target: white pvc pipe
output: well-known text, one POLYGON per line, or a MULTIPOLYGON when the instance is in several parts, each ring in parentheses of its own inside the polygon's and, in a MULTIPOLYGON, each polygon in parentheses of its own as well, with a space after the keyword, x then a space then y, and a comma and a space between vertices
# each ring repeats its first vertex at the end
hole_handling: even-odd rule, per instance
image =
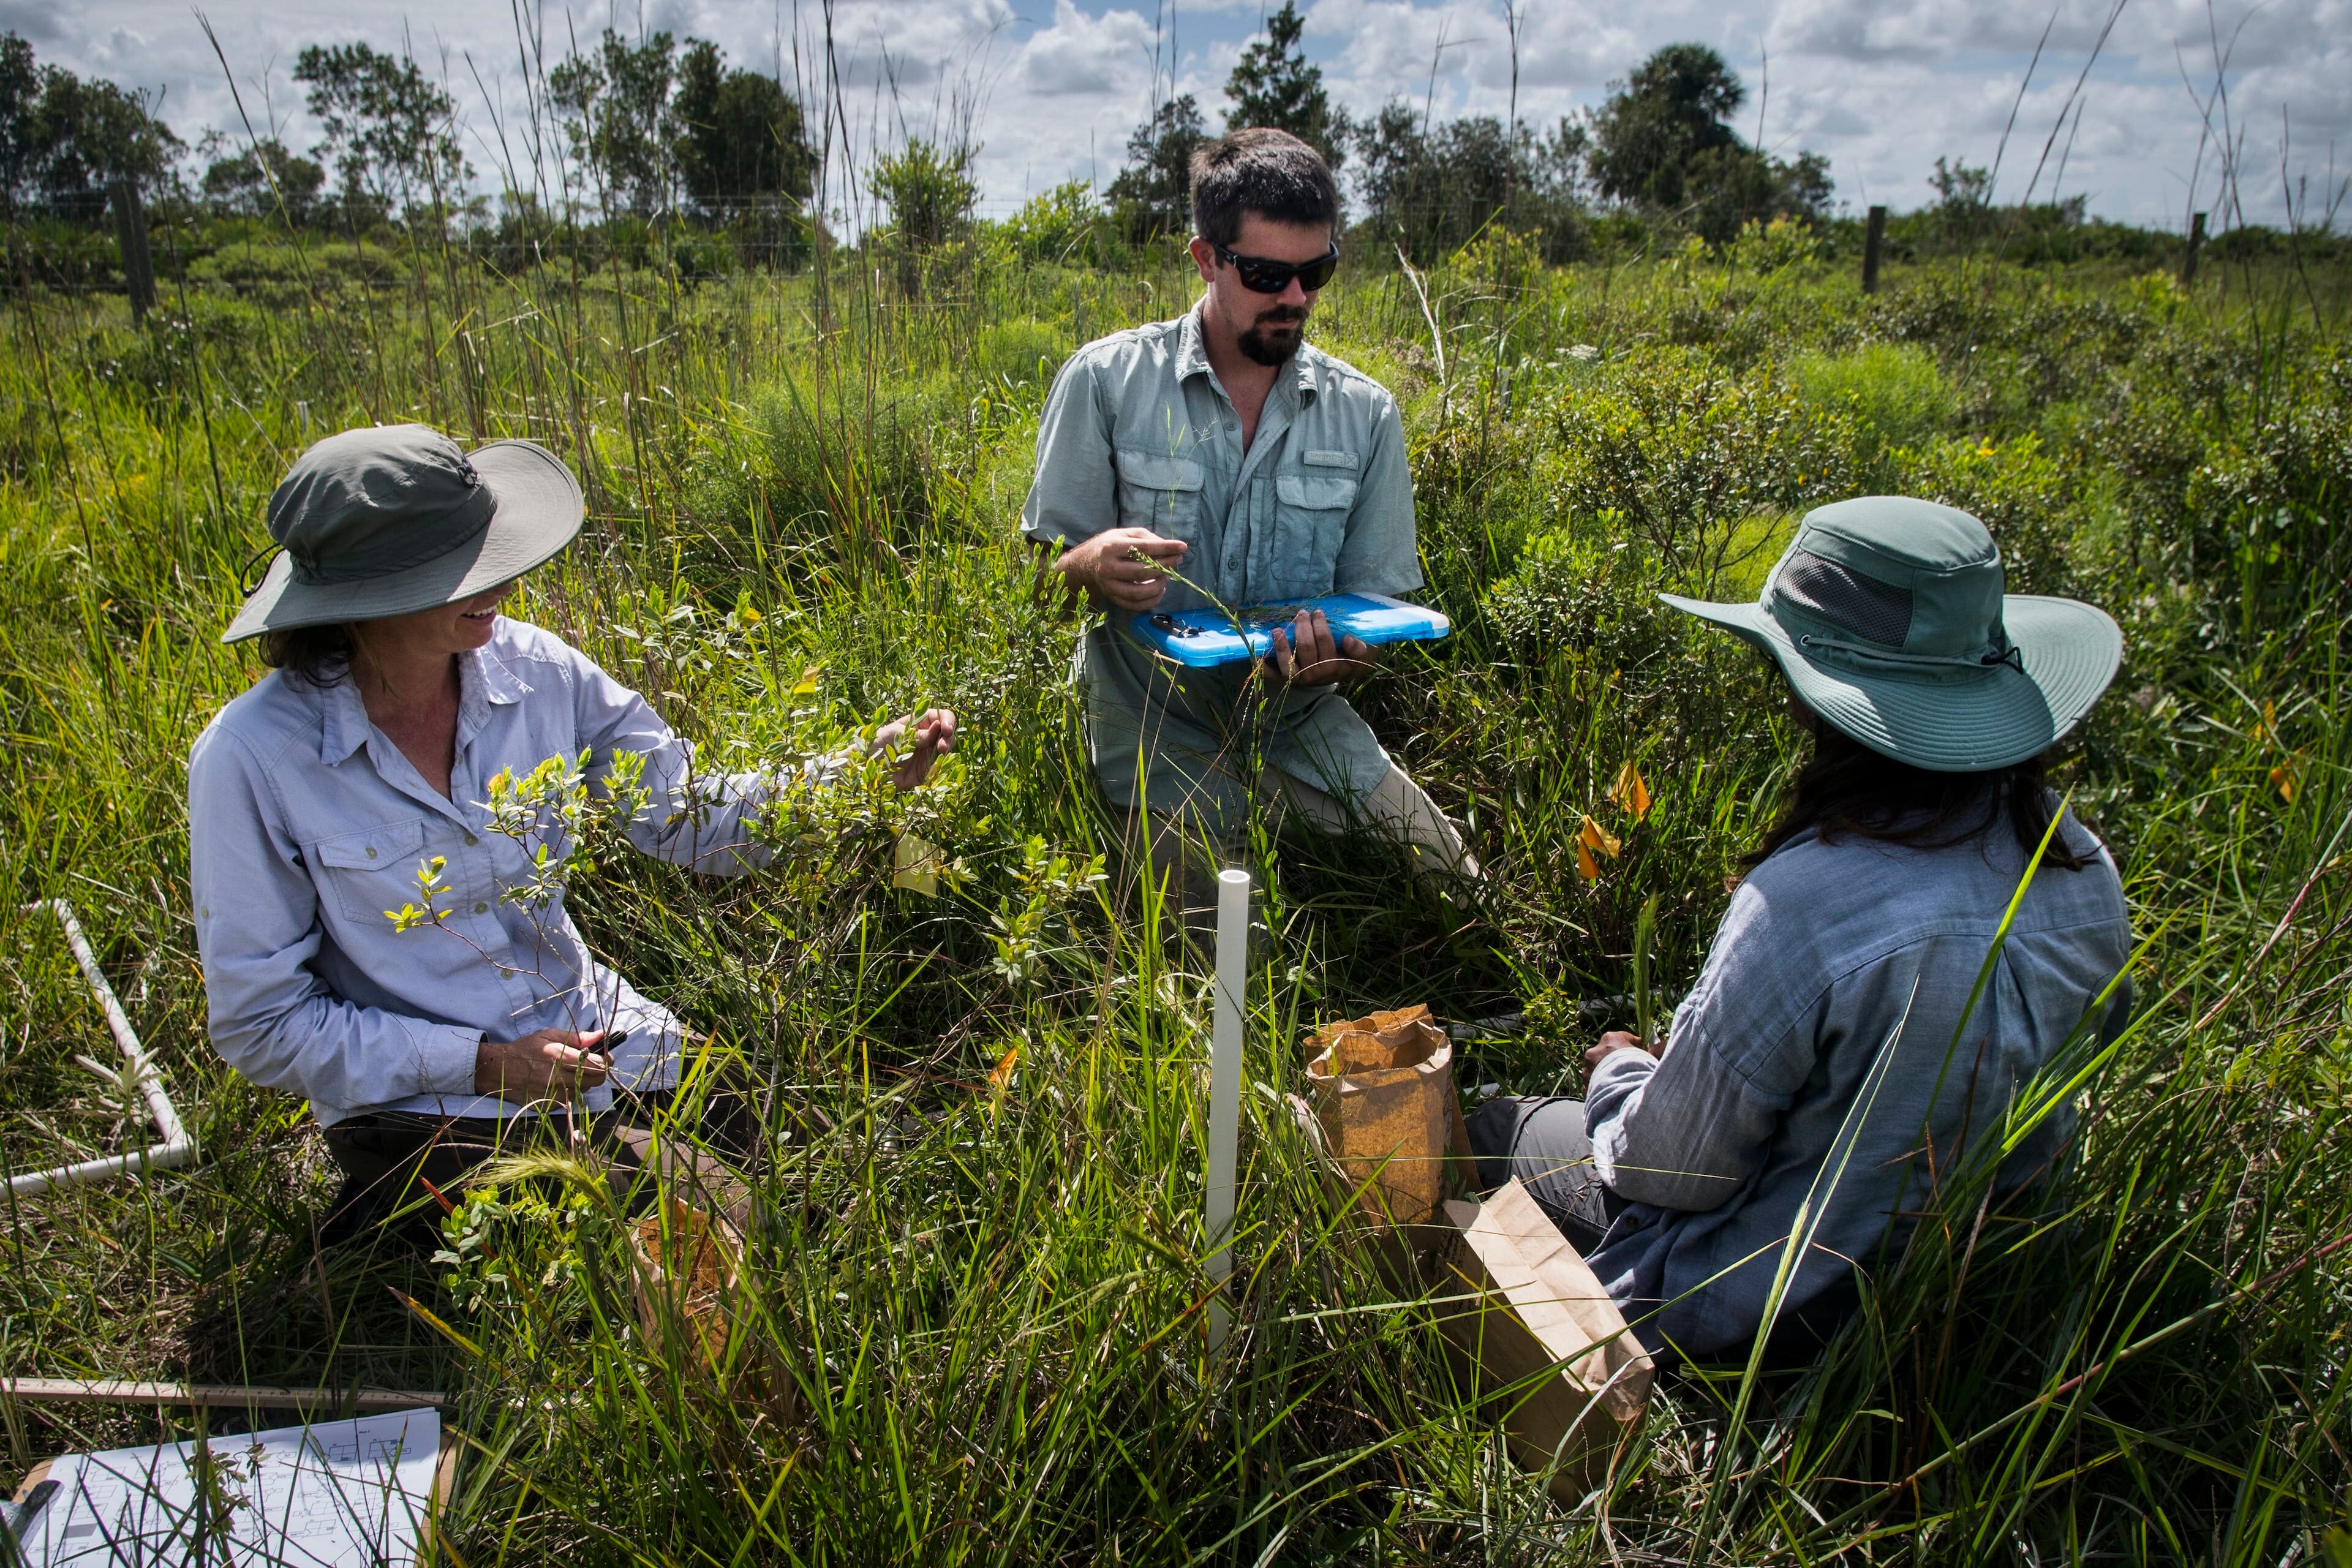
POLYGON ((10 1179, 10 1194, 26 1195, 108 1180, 133 1172, 175 1168, 192 1163, 199 1153, 195 1140, 185 1130, 154 1068, 98 961, 70 905, 60 898, 22 906, 26 912, 45 909, 55 916, 121 1050, 138 1071, 151 1114, 163 1141, 142 1151, 30 1173, 10 1179))
POLYGON ((1251 878, 1244 869, 1220 871, 1213 1038, 1204 1216, 1208 1274, 1220 1293, 1209 1305, 1209 1346, 1213 1352, 1223 1348, 1232 1314, 1221 1290, 1232 1270, 1230 1245, 1235 1210, 1236 1163, 1244 1044, 1243 1010, 1246 984, 1251 878))

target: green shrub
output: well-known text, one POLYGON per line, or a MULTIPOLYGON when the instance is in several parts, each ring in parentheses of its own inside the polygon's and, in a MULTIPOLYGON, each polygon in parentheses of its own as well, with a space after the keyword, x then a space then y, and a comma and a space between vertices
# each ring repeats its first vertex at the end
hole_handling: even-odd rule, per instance
POLYGON ((1784 216, 1773 217, 1769 224, 1752 219, 1745 223, 1735 238, 1723 248, 1726 269, 1760 275, 1774 273, 1816 258, 1823 252, 1823 237, 1819 228, 1811 222, 1784 216))
POLYGON ((1612 517, 1655 552, 1668 586, 1708 597, 1751 575, 1759 555, 1769 561, 1775 533, 1758 520, 1791 514, 1853 494, 1856 489, 1850 413, 1810 405, 1766 363, 1735 376, 1697 353, 1644 350, 1612 363, 1603 374, 1562 388, 1554 405, 1555 510, 1570 519, 1612 517))
POLYGON ((1853 432, 1858 477, 1874 477, 1883 455, 1892 448, 1922 447, 1945 431, 1955 412, 1956 401, 1932 354, 1914 344, 1871 342, 1844 355, 1809 352, 1789 361, 1784 373, 1800 396, 1813 408, 1847 416, 1853 432))
POLYGON ((1112 223, 1088 181, 1070 181, 1032 197, 1011 217, 993 226, 995 237, 1012 257, 1027 265, 1094 266, 1108 254, 1116 243, 1112 223))

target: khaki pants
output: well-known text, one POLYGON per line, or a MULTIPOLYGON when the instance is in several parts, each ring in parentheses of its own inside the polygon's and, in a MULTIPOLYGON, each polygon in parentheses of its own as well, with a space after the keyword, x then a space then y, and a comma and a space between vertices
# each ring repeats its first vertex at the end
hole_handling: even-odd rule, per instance
MULTIPOLYGON (((1385 776, 1355 808, 1340 798, 1276 768, 1262 769, 1255 791, 1280 828, 1297 818, 1327 834, 1337 835, 1361 826, 1407 849, 1415 880, 1427 884, 1476 885, 1484 880, 1483 870, 1454 824, 1408 775, 1391 763, 1385 776)), ((1211 834, 1185 813, 1129 810, 1123 845, 1130 867, 1146 852, 1154 885, 1164 888, 1167 911, 1191 931, 1213 929, 1216 867, 1238 859, 1242 846, 1211 834)))

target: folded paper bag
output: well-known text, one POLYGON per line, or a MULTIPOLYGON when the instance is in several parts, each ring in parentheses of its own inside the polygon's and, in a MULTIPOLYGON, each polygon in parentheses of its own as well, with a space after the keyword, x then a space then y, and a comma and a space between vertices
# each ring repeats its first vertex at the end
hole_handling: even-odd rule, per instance
POLYGON ((1318 1125, 1320 1145, 1351 1190, 1361 1190, 1361 1207, 1375 1227, 1423 1226, 1435 1216, 1460 1116, 1453 1093, 1451 1041, 1431 1020, 1425 1005, 1320 1026, 1306 1039, 1307 1097, 1318 1125))
POLYGON ((1573 1502, 1600 1479, 1612 1455, 1642 1424, 1654 1378, 1654 1366, 1591 1269, 1516 1178, 1480 1204, 1449 1201, 1444 1210, 1454 1237, 1444 1253, 1436 1310, 1461 1376, 1475 1381, 1490 1410, 1500 1416, 1513 1457, 1528 1470, 1550 1470, 1549 1489, 1561 1500, 1573 1502))
POLYGON ((737 1315, 743 1290, 741 1235, 729 1219, 666 1194, 660 1200, 663 1212, 642 1215, 631 1226, 636 1304, 645 1344, 656 1355, 676 1364, 695 1386, 725 1384, 720 1395, 739 1405, 755 1405, 778 1423, 790 1424, 797 1413, 797 1384, 765 1345, 740 1342, 752 1328, 737 1315))

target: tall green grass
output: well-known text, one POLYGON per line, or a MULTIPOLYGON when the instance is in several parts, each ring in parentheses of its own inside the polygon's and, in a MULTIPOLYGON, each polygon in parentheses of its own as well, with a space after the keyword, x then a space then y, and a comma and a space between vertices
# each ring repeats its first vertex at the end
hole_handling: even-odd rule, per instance
MULTIPOLYGON (((2252 275, 2184 291, 2166 279, 1919 267, 1874 300, 1807 261, 1744 266, 1738 252, 1498 278, 1480 254, 1422 277, 1354 271, 1328 293, 1318 340, 1392 385, 1409 412, 1426 574, 1457 636, 1398 655, 1363 704, 1390 747, 1471 830, 1494 887, 1470 905, 1421 890, 1380 845, 1302 842, 1261 859, 1235 1340, 1206 1356, 1198 1227, 1207 994, 1119 867, 1097 891, 1040 892, 1027 850, 1111 853, 1066 679, 1076 626, 1039 599, 1014 531, 1038 410, 1059 359, 1086 337, 1181 310, 1192 286, 1173 266, 1109 276, 972 260, 914 300, 850 250, 807 275, 689 280, 656 267, 498 275, 461 256, 209 268, 137 332, 111 299, 15 298, 0 377, 0 679, 8 722, 0 852, 21 900, 63 895, 80 908, 208 1153, 197 1170, 13 1205, 0 1329, 7 1371, 446 1388, 470 1444, 447 1552, 452 1562, 1140 1561, 2315 1562, 2346 1507, 2347 1143, 2344 643, 2352 381, 2340 322, 2275 310, 2252 275), (1865 1316, 1809 1372, 1752 1379, 1738 1367, 1669 1383, 1605 1488, 1569 1509, 1517 1469, 1438 1351, 1428 1316, 1349 1245, 1280 1101, 1316 1018, 1422 1000, 1453 1019, 1521 1013, 1523 1028, 1470 1045, 1465 1080, 1574 1090, 1580 1047, 1631 1017, 1637 930, 1661 1001, 1694 976, 1730 875, 1801 753, 1755 658, 1657 606, 1660 586, 1748 593, 1803 508, 1880 488, 1944 496, 1988 519, 2026 586, 2095 597, 2126 623, 2130 655, 2063 777, 2117 850, 2142 936, 2137 1025, 2116 1049, 2061 1063, 2041 1092, 2086 1110, 2065 1168, 2006 1197, 1976 1168, 1949 1182, 1906 1256, 1878 1260, 1865 1316), (772 876, 719 885, 647 863, 609 863, 572 900, 598 946, 719 1038, 772 1093, 776 1152, 759 1176, 742 1310, 806 1415, 785 1425, 637 1323, 617 1219, 593 1201, 486 1205, 459 1277, 376 1247, 315 1248, 331 1173, 298 1103, 240 1083, 209 1055, 185 901, 184 749, 257 668, 213 640, 238 598, 269 487, 306 440, 352 423, 409 418, 553 446, 590 488, 589 531, 526 588, 521 612, 585 646, 717 754, 745 762, 916 704, 951 702, 971 725, 939 833, 969 878, 934 898, 892 889, 887 832, 801 843, 772 876), (1611 789, 1631 762, 1654 800, 1640 818, 1611 789), (1578 870, 1587 819, 1621 847, 1578 870)), ((0 914, 0 1149, 16 1170, 134 1140, 72 1059, 100 1027, 46 925, 0 914)), ((163 1416, 13 1409, 10 1459, 162 1433, 163 1416)))

